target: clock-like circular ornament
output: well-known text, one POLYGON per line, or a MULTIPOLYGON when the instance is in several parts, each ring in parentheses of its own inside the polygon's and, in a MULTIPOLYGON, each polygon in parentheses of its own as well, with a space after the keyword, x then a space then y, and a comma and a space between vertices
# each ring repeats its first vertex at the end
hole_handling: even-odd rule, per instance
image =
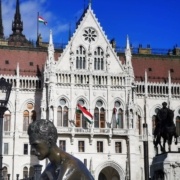
POLYGON ((88 27, 84 29, 82 36, 84 41, 88 43, 92 43, 96 41, 98 36, 96 30, 95 29, 91 27, 88 27))

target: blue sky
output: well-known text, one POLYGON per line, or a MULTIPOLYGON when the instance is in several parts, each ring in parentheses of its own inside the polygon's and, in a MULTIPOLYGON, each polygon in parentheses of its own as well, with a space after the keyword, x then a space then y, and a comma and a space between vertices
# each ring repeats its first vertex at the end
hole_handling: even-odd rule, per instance
MULTIPOLYGON (((136 47, 141 43, 145 48, 149 43, 152 48, 157 48, 166 49, 173 48, 176 44, 180 47, 180 1, 178 0, 140 0, 136 1, 132 0, 92 0, 92 8, 105 32, 109 40, 115 38, 117 46, 125 46, 127 33, 129 35, 130 41, 133 46, 136 47)), ((23 34, 25 34, 27 38, 35 41, 37 32, 37 12, 48 21, 48 25, 39 24, 39 31, 42 35, 44 41, 48 41, 49 31, 51 28, 53 32, 54 42, 59 43, 67 43, 70 25, 71 23, 71 31, 74 32, 75 24, 78 19, 81 15, 85 6, 87 6, 89 0, 20 0, 21 7, 20 8, 22 20, 24 24, 24 29, 23 34)), ((14 18, 15 6, 16 0, 2 0, 2 5, 3 21, 5 36, 8 36, 12 32, 11 27, 12 21, 14 18)))

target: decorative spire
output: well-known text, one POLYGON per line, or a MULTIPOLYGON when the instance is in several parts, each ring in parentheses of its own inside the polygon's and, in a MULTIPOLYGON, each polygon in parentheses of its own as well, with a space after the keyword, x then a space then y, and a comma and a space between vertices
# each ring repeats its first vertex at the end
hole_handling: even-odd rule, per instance
POLYGON ((49 48, 51 46, 52 48, 53 44, 52 31, 53 30, 50 30, 49 45, 49 48))
POLYGON ((126 52, 130 54, 128 55, 131 55, 131 50, 129 40, 129 38, 127 34, 126 47, 126 52))
POLYGON ((0 0, 0 39, 3 39, 4 37, 3 27, 2 18, 2 0, 0 0))
POLYGON ((10 36, 8 40, 8 44, 10 45, 17 46, 32 46, 32 43, 27 40, 25 36, 25 35, 22 34, 23 28, 23 22, 21 21, 20 6, 19 0, 17 0, 16 3, 16 9, 14 17, 14 20, 12 24, 12 29, 13 33, 10 36))
POLYGON ((16 3, 16 11, 14 17, 14 22, 12 23, 12 27, 13 33, 20 34, 22 34, 23 28, 23 22, 21 20, 20 8, 19 4, 19 0, 17 0, 16 3))
POLYGON ((126 58, 126 65, 130 66, 132 69, 131 56, 132 58, 131 52, 129 40, 129 38, 127 34, 126 48, 125 52, 126 58))
POLYGON ((54 63, 54 47, 53 43, 52 30, 50 30, 49 42, 48 51, 48 61, 50 62, 47 62, 51 64, 53 61, 54 63))
POLYGON ((89 0, 89 8, 91 8, 92 4, 92 0, 89 0))

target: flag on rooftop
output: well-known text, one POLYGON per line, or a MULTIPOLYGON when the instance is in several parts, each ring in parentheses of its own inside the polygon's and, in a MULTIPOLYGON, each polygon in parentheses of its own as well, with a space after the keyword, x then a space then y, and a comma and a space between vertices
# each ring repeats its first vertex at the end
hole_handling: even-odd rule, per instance
POLYGON ((44 17, 38 16, 38 22, 43 23, 45 24, 43 25, 47 25, 47 21, 43 18, 44 17))
POLYGON ((93 123, 93 117, 91 113, 84 107, 83 107, 79 104, 77 104, 78 110, 80 110, 84 116, 87 121, 91 124, 93 123))

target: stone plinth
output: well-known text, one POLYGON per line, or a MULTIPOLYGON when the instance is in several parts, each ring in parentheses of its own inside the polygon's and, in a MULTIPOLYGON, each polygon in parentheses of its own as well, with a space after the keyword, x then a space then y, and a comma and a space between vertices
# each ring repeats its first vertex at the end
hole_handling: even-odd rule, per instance
POLYGON ((153 160, 152 164, 150 168, 150 172, 152 179, 153 180, 180 180, 180 153, 178 152, 168 152, 170 153, 165 153, 158 155, 157 156, 153 158, 153 160))

